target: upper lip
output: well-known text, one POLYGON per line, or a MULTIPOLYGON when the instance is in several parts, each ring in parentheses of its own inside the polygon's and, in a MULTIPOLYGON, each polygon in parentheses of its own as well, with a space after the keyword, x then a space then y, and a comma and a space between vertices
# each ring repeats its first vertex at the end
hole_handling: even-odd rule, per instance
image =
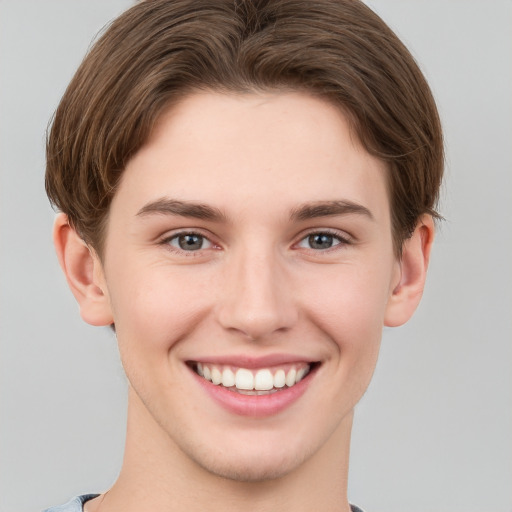
POLYGON ((200 357, 189 362, 199 362, 204 364, 221 365, 226 365, 250 369, 261 368, 276 366, 283 364, 304 363, 310 364, 316 362, 315 360, 302 356, 281 353, 271 354, 256 357, 247 355, 233 355, 200 357))

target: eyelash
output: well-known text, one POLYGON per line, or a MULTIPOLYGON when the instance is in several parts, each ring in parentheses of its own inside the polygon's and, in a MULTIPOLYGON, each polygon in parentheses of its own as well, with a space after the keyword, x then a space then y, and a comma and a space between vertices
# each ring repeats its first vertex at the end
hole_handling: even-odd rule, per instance
POLYGON ((190 231, 183 231, 175 233, 170 236, 165 237, 159 244, 165 246, 169 250, 178 254, 185 255, 186 257, 190 257, 199 256, 204 250, 218 247, 215 243, 211 241, 209 237, 202 233, 197 231, 192 230, 190 231), (201 246, 198 250, 188 250, 173 246, 171 242, 175 240, 179 243, 180 237, 187 237, 185 236, 196 237, 200 237, 203 245, 205 240, 211 246, 206 248, 201 246))
POLYGON ((342 234, 338 231, 329 229, 322 229, 308 232, 303 236, 295 246, 297 246, 308 239, 311 240, 311 237, 322 235, 330 237, 338 241, 330 247, 322 249, 316 249, 309 247, 303 247, 309 251, 312 251, 316 253, 325 253, 341 249, 342 247, 353 244, 353 242, 350 237, 346 234, 342 234))
MULTIPOLYGON (((173 252, 191 257, 200 255, 205 250, 218 248, 218 245, 211 241, 208 236, 200 232, 191 230, 193 231, 184 231, 178 232, 164 238, 159 244, 164 246, 173 252), (200 237, 203 245, 205 240, 211 247, 200 247, 196 250, 188 250, 178 247, 172 245, 172 241, 177 241, 179 244, 179 238, 188 236, 194 237, 200 237)), ((321 249, 317 249, 310 247, 302 247, 305 249, 317 253, 325 253, 341 249, 339 246, 344 246, 351 245, 353 242, 350 237, 335 230, 325 229, 308 232, 302 236, 298 242, 293 245, 293 247, 300 247, 301 243, 312 237, 322 235, 331 237, 338 242, 329 247, 321 249)))

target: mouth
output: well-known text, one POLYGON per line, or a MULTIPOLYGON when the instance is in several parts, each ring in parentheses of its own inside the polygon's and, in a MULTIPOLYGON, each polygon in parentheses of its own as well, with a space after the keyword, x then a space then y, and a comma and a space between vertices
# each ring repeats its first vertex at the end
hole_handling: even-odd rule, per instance
POLYGON ((288 363, 273 367, 255 368, 248 368, 194 361, 187 364, 198 376, 214 385, 235 393, 252 396, 270 395, 284 391, 294 387, 318 367, 320 363, 312 362, 288 363))

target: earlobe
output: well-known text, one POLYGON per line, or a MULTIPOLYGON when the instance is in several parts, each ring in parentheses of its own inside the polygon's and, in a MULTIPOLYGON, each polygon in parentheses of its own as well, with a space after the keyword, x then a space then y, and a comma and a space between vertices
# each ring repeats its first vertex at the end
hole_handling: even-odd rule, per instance
POLYGON ((94 326, 104 326, 114 324, 101 263, 96 253, 87 245, 70 225, 65 214, 60 213, 57 217, 54 224, 53 239, 60 265, 66 277, 69 286, 80 307, 80 312, 84 321, 94 326))
POLYGON ((397 283, 393 287, 387 306, 384 322, 386 326, 394 327, 405 323, 411 318, 421 299, 423 293, 430 254, 434 237, 434 224, 431 215, 424 215, 418 223, 411 237, 404 243, 400 265, 400 277, 397 283))

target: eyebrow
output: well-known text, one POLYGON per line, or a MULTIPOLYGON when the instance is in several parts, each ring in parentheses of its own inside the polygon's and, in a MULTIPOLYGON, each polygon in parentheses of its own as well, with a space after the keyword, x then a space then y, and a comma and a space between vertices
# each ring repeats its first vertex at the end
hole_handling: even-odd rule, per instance
MULTIPOLYGON (((155 214, 158 215, 174 215, 218 222, 227 222, 227 217, 220 209, 201 203, 182 201, 169 198, 160 198, 145 205, 138 211, 136 215, 142 217, 155 214)), ((290 221, 302 221, 319 217, 342 215, 357 214, 365 216, 374 221, 374 217, 370 210, 362 205, 350 201, 342 200, 332 200, 330 201, 319 201, 307 203, 291 210, 290 215, 290 221)))
POLYGON ((302 221, 319 217, 355 214, 366 216, 371 220, 376 220, 369 209, 362 205, 346 200, 332 200, 330 201, 320 201, 308 203, 293 209, 290 214, 290 219, 293 221, 302 221))
POLYGON ((137 216, 143 217, 149 215, 155 214, 166 215, 174 215, 212 221, 226 221, 226 215, 220 210, 205 204, 178 200, 167 198, 160 198, 145 205, 137 212, 137 216))

